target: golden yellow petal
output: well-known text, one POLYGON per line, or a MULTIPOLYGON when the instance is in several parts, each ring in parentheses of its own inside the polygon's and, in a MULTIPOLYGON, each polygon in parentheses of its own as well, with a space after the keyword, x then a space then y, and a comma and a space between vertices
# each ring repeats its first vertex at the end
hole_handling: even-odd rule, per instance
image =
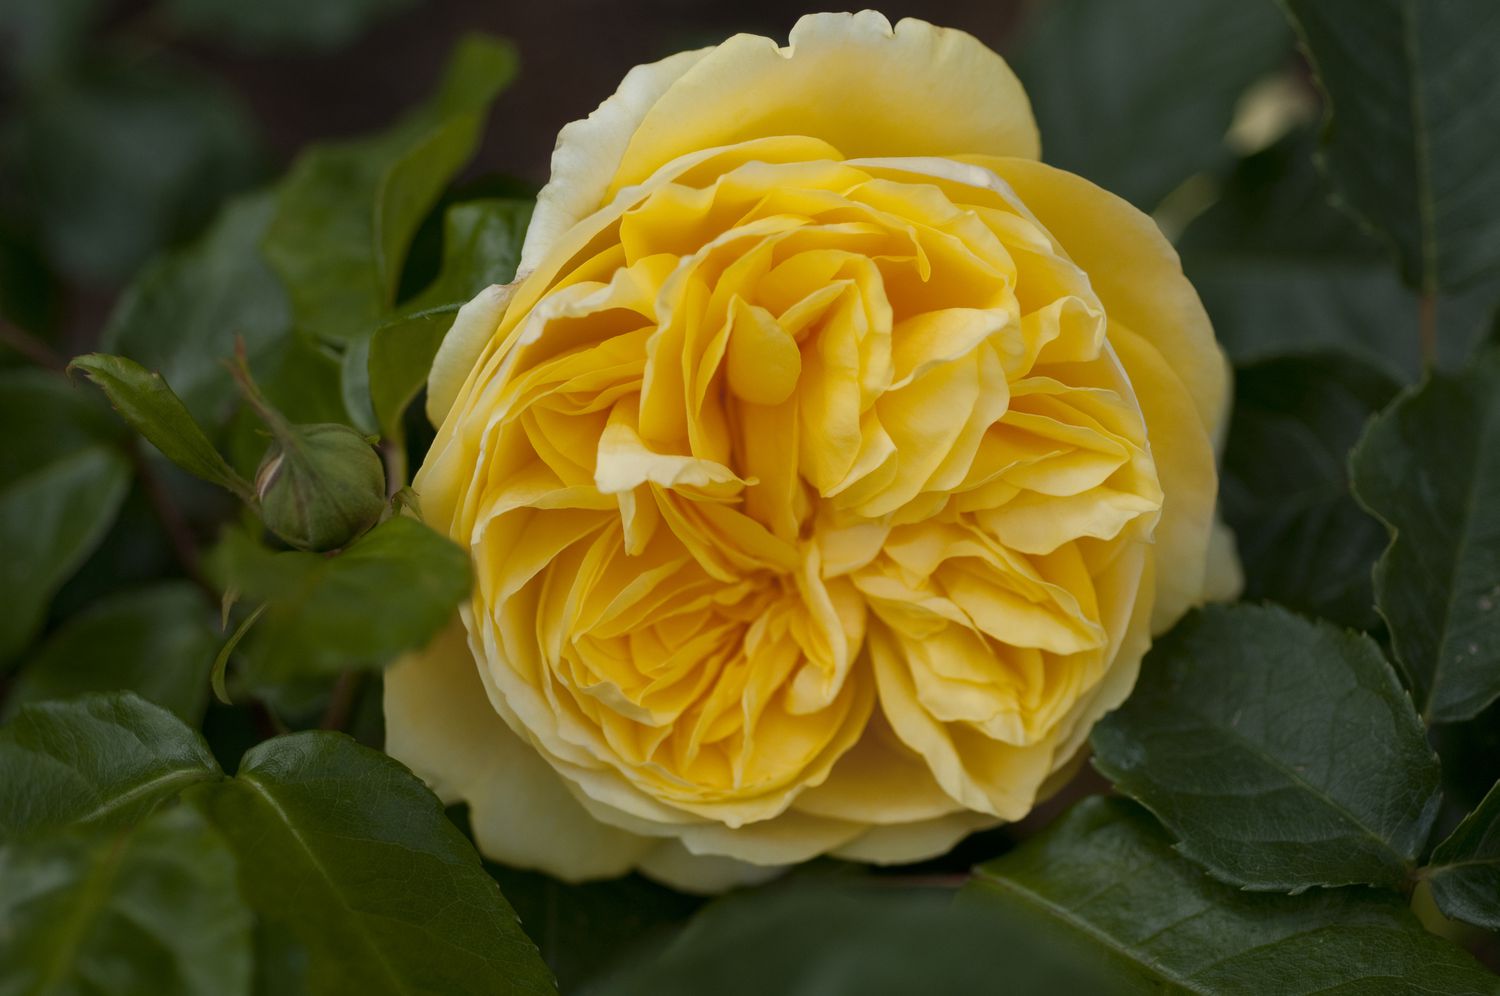
POLYGON ((1036 157, 1038 137, 1025 93, 1004 60, 969 34, 907 18, 893 28, 884 16, 869 10, 854 14, 810 14, 798 21, 785 48, 764 37, 738 34, 697 61, 666 89, 644 117, 622 158, 612 188, 640 182, 676 157, 702 148, 724 146, 767 135, 807 135, 828 141, 846 157, 952 155, 965 152, 999 156, 1036 157), (839 95, 842 99, 820 98, 814 95, 839 95))

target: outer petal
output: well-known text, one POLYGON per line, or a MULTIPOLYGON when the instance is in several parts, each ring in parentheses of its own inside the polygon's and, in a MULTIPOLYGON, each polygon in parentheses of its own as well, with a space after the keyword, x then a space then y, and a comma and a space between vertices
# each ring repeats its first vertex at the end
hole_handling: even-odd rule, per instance
POLYGON ((727 857, 695 854, 689 851, 677 840, 663 840, 643 858, 638 869, 641 873, 680 891, 708 895, 720 893, 733 888, 760 884, 773 878, 785 871, 785 866, 752 864, 727 857))
POLYGON ((1233 533, 1222 520, 1216 520, 1208 552, 1208 564, 1204 595, 1206 602, 1228 602, 1237 599, 1243 591, 1244 578, 1233 533))
POLYGON ((513 284, 487 287, 461 307, 439 347, 429 372, 426 412, 433 425, 441 425, 476 361, 498 327, 514 287, 513 284))
POLYGON ((630 871, 657 843, 597 821, 579 804, 556 773, 534 749, 520 740, 494 711, 480 679, 462 625, 456 621, 425 650, 403 658, 385 673, 386 752, 409 766, 446 802, 465 801, 470 805, 472 826, 479 849, 490 858, 519 867, 536 868, 569 882, 617 875, 630 871))
POLYGON ((586 794, 586 787, 579 786, 578 799, 594 818, 632 833, 674 839, 693 856, 721 858, 755 866, 785 866, 803 862, 843 846, 862 834, 866 829, 859 823, 822 817, 790 809, 773 818, 732 828, 715 821, 689 822, 665 822, 641 817, 596 800, 586 794))
POLYGON ((965 153, 1036 158, 1039 153, 1038 134, 1024 90, 1004 60, 971 35, 909 18, 892 27, 883 15, 869 10, 857 14, 825 13, 800 18, 785 48, 762 36, 738 34, 714 49, 685 53, 630 72, 615 95, 585 120, 565 127, 554 153, 551 180, 540 196, 522 256, 522 272, 534 267, 563 230, 603 205, 623 186, 643 181, 662 166, 682 155, 765 136, 803 135, 827 140, 846 156, 956 155, 965 153))
POLYGON ((831 853, 834 857, 876 864, 898 864, 920 861, 946 854, 961 840, 974 831, 998 825, 1001 821, 989 814, 971 811, 961 811, 925 821, 873 827, 859 838, 831 853))
POLYGON ((1206 311, 1183 273, 1177 253, 1151 219, 1125 201, 1076 175, 1025 158, 997 159, 965 155, 964 159, 985 166, 1007 181, 1026 206, 1086 273, 1109 315, 1142 336, 1161 354, 1190 394, 1204 427, 1215 437, 1226 416, 1229 397, 1228 363, 1215 339, 1206 311))
POLYGON ((660 61, 635 67, 625 76, 616 92, 586 118, 569 124, 560 131, 552 157, 549 181, 538 196, 536 207, 526 235, 519 264, 520 275, 534 269, 559 236, 576 222, 600 207, 626 149, 647 113, 673 83, 712 49, 680 52, 660 61))
POLYGON ((1196 423, 1191 388, 1176 376, 1169 361, 1142 335, 1111 321, 1109 335, 1113 346, 1129 374, 1143 411, 1164 497, 1161 515, 1155 534, 1157 591, 1151 629, 1158 634, 1171 626, 1189 608, 1209 596, 1210 547, 1216 527, 1215 510, 1218 488, 1215 455, 1208 430, 1196 423))

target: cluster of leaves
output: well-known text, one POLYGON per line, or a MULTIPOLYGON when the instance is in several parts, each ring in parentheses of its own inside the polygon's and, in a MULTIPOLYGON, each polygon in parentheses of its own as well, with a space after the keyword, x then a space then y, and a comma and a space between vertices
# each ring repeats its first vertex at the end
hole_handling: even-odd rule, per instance
MULTIPOLYGON (((395 493, 406 484, 405 410, 418 393, 445 322, 476 289, 511 277, 530 202, 482 190, 445 192, 475 151, 489 103, 515 72, 515 54, 506 42, 476 36, 459 44, 436 94, 383 134, 306 150, 277 185, 230 200, 200 238, 151 262, 126 290, 103 332, 101 352, 74 361, 154 449, 143 450, 57 372, 15 367, 0 370, 4 400, 23 441, 7 453, 0 519, 8 557, 0 592, 14 607, 0 629, 0 660, 23 659, 8 706, 58 693, 140 686, 121 673, 152 682, 194 724, 203 718, 202 683, 214 656, 202 654, 217 606, 246 626, 230 647, 242 662, 235 682, 271 707, 263 721, 276 728, 328 709, 346 710, 330 680, 351 670, 377 668, 431 638, 466 592, 469 574, 463 553, 410 518, 394 517, 348 543, 369 522, 358 522, 337 556, 281 550, 253 516, 213 537, 235 506, 197 487, 177 469, 220 487, 263 517, 270 509, 266 487, 249 483, 268 448, 258 424, 266 418, 290 468, 293 444, 378 433, 387 472, 373 471, 395 493), (110 550, 111 541, 151 540, 158 527, 179 562, 158 572, 181 577, 95 600, 37 650, 27 653, 60 586, 84 565, 109 585, 135 550, 110 550), (252 407, 240 402, 233 371, 246 355, 263 390, 251 387, 252 407), (172 654, 176 682, 154 672, 171 633, 185 652, 172 654), (131 507, 136 494, 163 522, 144 529, 131 507), (71 665, 101 650, 114 658, 109 668, 71 665), (195 533, 219 540, 201 559, 195 533), (208 598, 187 596, 184 581, 196 583, 208 598), (435 232, 418 232, 431 213, 435 232)), ((308 466, 311 492, 337 490, 325 467, 308 466)), ((267 515, 274 532, 305 548, 310 545, 267 515)), ((378 687, 361 695, 367 707, 378 706, 378 687)))
POLYGON ((9 776, 0 791, 0 878, 6 883, 0 913, 11 927, 0 960, 0 977, 12 992, 251 993, 340 992, 548 993, 554 991, 549 973, 497 886, 434 797, 402 766, 340 733, 313 731, 274 738, 245 753, 233 778, 226 776, 202 738, 172 714, 129 693, 28 706, 0 735, 0 761, 9 776))
MULTIPOLYGON (((140 269, 108 321, 97 354, 76 361, 151 448, 58 371, 0 364, 0 407, 13 430, 0 458, 0 674, 7 676, 0 741, 0 992, 302 993, 901 993, 923 991, 1500 993, 1500 979, 1478 962, 1500 951, 1500 344, 1492 340, 1500 274, 1500 12, 1487 1, 1051 0, 1024 25, 1012 58, 1034 101, 1048 159, 1129 197, 1169 230, 1235 364, 1236 403, 1224 448, 1222 510, 1239 543, 1249 602, 1195 612, 1155 645, 1132 698, 1092 733, 1094 765, 1119 794, 1086 798, 1057 820, 988 832, 929 865, 875 872, 826 861, 708 905, 635 878, 579 886, 481 862, 454 813, 378 747, 380 667, 431 637, 467 593, 467 557, 413 519, 395 514, 336 549, 289 550, 264 528, 255 472, 267 446, 228 369, 239 340, 267 405, 295 426, 338 425, 379 440, 388 491, 398 494, 431 435, 413 404, 455 309, 482 287, 511 279, 531 207, 524 187, 500 178, 458 183, 515 60, 505 43, 477 37, 460 43, 432 97, 380 134, 308 148, 275 184, 225 201, 204 232, 140 269), (221 705, 208 695, 214 654, 234 662, 221 705), (1292 112, 1250 129, 1264 105, 1292 112)), ((0 316, 45 338, 47 309, 11 293, 39 266, 112 273, 191 225, 182 173, 151 194, 122 196, 152 218, 109 265, 74 255, 119 250, 86 229, 113 211, 108 200, 28 198, 42 262, 0 256, 0 316)), ((307 45, 332 45, 399 0, 340 0, 283 22, 276 3, 162 0, 153 16, 185 34, 215 21, 246 45, 274 43, 296 22, 307 45)), ((142 93, 61 56, 97 17, 101 2, 21 3, 26 90, 119 103, 142 93)), ((10 140, 21 153, 111 139, 66 115, 41 128, 45 143, 10 140)), ((230 177, 210 135, 191 168, 230 177)), ((213 89, 169 89, 189 117, 213 89)), ((84 191, 110 186, 95 147, 84 191)))

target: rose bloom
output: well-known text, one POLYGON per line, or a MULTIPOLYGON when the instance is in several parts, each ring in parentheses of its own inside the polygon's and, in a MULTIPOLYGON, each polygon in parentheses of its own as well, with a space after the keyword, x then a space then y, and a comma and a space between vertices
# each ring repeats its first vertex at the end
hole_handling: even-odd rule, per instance
POLYGON ((513 285, 488 289, 461 311, 431 370, 428 409, 439 433, 415 481, 424 520, 472 552, 476 584, 450 633, 387 674, 388 748, 447 800, 468 802, 479 848, 492 858, 574 880, 639 871, 687 889, 716 890, 822 854, 887 864, 936 856, 974 829, 1021 818, 1072 771, 1093 723, 1128 695, 1150 640, 1195 603, 1233 587, 1233 566, 1215 568, 1215 438, 1226 412, 1226 363, 1174 252, 1149 218, 1084 179, 1043 165, 1027 98, 1004 61, 968 34, 868 12, 803 17, 785 46, 749 34, 635 69, 592 115, 562 130, 513 285))

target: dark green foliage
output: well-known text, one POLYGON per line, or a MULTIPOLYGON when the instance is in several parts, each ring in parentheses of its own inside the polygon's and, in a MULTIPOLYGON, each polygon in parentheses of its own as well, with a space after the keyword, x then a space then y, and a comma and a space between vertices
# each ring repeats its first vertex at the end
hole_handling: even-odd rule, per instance
POLYGON ((226 363, 233 357, 236 341, 242 341, 253 363, 287 336, 291 316, 281 284, 260 253, 260 244, 276 207, 273 193, 260 192, 229 202, 200 240, 158 258, 142 270, 122 296, 101 335, 102 350, 123 355, 164 376, 197 420, 212 428, 221 424, 236 400, 226 363))
POLYGON ((954 908, 951 889, 890 885, 868 881, 851 883, 789 884, 726 898, 705 908, 671 942, 644 949, 630 962, 584 988, 588 996, 694 996, 707 992, 729 996, 757 996, 771 992, 793 996, 902 996, 913 993, 981 994, 994 991, 1024 993, 1077 992, 1106 996, 1127 991, 1109 971, 1082 962, 1034 929, 1035 916, 977 906, 954 908))
MULTIPOLYGON (((1315 135, 1299 128, 1272 146, 1241 160, 1224 182, 1220 198, 1189 225, 1178 242, 1185 270, 1207 306, 1221 344, 1235 362, 1248 363, 1310 353, 1323 357, 1351 355, 1408 380, 1421 374, 1420 294, 1403 284, 1380 241, 1332 204, 1329 182, 1314 166, 1315 135)), ((1495 284, 1480 284, 1466 291, 1435 296, 1434 316, 1438 329, 1437 358, 1446 365, 1461 365, 1475 342, 1488 328, 1500 291, 1495 284)))
POLYGON ((1329 104, 1325 140, 1325 164, 1345 206, 1376 229, 1395 251, 1407 282, 1427 293, 1456 288, 1494 274, 1500 263, 1500 174, 1491 167, 1500 148, 1500 9, 1488 0, 1282 0, 1294 18, 1329 104))
POLYGON ((279 189, 278 208, 265 240, 266 255, 288 289, 295 326, 303 332, 342 342, 366 336, 391 312, 407 249, 423 217, 474 152, 480 137, 488 104, 515 73, 514 50, 499 40, 474 35, 460 45, 435 96, 385 133, 351 142, 315 147, 297 160, 279 189))
POLYGON ((204 740, 170 713, 131 694, 89 695, 74 701, 40 703, 24 708, 0 732, 0 839, 49 833, 73 823, 117 827, 131 824, 190 784, 223 777, 204 740))
POLYGON ((1500 929, 1500 782, 1481 803, 1433 853, 1431 867, 1427 870, 1433 895, 1440 909, 1448 916, 1494 930, 1500 929))
POLYGON ((1149 807, 1180 840, 1179 849, 1223 880, 1247 889, 1282 892, 1359 883, 1399 887, 1413 868, 1438 808, 1439 767, 1408 697, 1374 641, 1270 607, 1211 608, 1184 620, 1151 650, 1131 699, 1094 729, 1095 765, 1121 789, 1149 807))
POLYGON ((25 369, 0 371, 0 421, 9 437, 0 453, 0 550, 0 602, 6 607, 0 615, 0 664, 15 656, 36 633, 52 595, 102 540, 127 492, 131 470, 108 412, 57 374, 25 369))
POLYGON ((191 800, 229 840, 241 863, 241 888, 269 931, 295 939, 307 953, 306 984, 313 993, 403 993, 407 992, 548 994, 555 991, 549 974, 493 880, 484 873, 472 847, 446 819, 437 800, 401 765, 336 733, 306 733, 269 741, 247 753, 234 780, 193 792, 191 800))
POLYGON ((250 983, 253 945, 259 992, 296 980, 300 991, 315 994, 432 992, 490 994, 553 994, 552 978, 468 841, 445 817, 437 799, 401 765, 341 734, 316 732, 276 738, 249 750, 232 780, 221 772, 201 738, 175 717, 129 694, 28 707, 0 731, 0 932, 0 993, 245 993, 250 983))
POLYGON ((1395 651, 1425 717, 1440 722, 1471 718, 1500 696, 1500 352, 1490 351, 1457 376, 1435 373, 1371 423, 1350 459, 1355 495, 1390 528, 1393 540, 1375 570, 1375 591, 1380 611, 1390 628, 1395 651))
POLYGON ((979 907, 991 906, 1029 920, 1042 935, 1136 993, 1276 993, 1288 996, 1329 992, 1377 996, 1441 992, 1452 995, 1500 993, 1500 981, 1459 949, 1427 932, 1396 896, 1358 889, 1315 891, 1294 897, 1244 892, 1218 882, 1173 851, 1170 840, 1142 809, 1125 800, 1097 798, 1083 802, 1046 832, 1008 855, 982 865, 963 897, 979 907))
POLYGON ((71 618, 26 660, 4 704, 4 716, 13 716, 22 705, 52 699, 72 698, 83 693, 128 689, 195 725, 202 719, 208 696, 208 671, 219 641, 214 612, 204 593, 187 582, 171 581, 103 597, 71 618))
POLYGON ((1327 353, 1269 359, 1239 367, 1236 373, 1234 408, 1222 461, 1221 512, 1235 536, 1246 579, 1245 597, 1273 599, 1292 608, 1363 629, 1377 623, 1369 572, 1388 541, 1383 527, 1356 504, 1348 483, 1348 455, 1370 417, 1394 398, 1399 386, 1378 369, 1352 357, 1327 353))
POLYGON ((150 816, 136 826, 110 830, 76 829, 40 840, 0 844, 0 924, 7 942, 0 946, 0 993, 80 996, 102 993, 149 993, 164 996, 248 996, 251 977, 251 916, 235 885, 235 860, 223 838, 192 810, 179 807, 150 816))
POLYGON ((241 532, 231 531, 213 555, 212 568, 226 590, 233 590, 249 604, 267 606, 247 645, 255 681, 263 682, 317 674, 335 674, 348 667, 384 665, 401 652, 423 647, 450 618, 469 588, 469 559, 459 547, 414 519, 397 516, 376 527, 336 557, 297 551, 276 552, 256 543, 241 532))

